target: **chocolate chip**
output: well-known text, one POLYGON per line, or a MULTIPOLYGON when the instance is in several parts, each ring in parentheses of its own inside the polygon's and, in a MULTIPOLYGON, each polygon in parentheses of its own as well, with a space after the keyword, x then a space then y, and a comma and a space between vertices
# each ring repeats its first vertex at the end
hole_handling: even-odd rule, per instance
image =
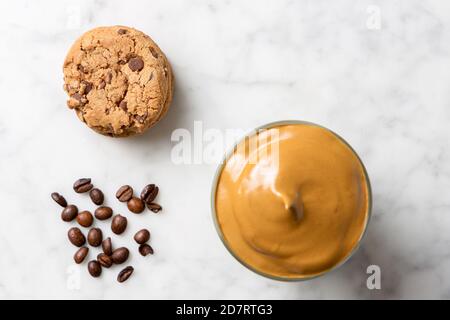
POLYGON ((107 83, 103 80, 101 80, 99 84, 98 89, 100 89, 100 90, 105 88, 106 84, 107 83))
POLYGON ((144 64, 143 60, 139 57, 134 57, 136 58, 131 58, 128 63, 129 68, 133 71, 139 71, 143 69, 144 65, 144 64))
POLYGON ((77 217, 77 221, 81 226, 86 227, 90 227, 93 223, 93 218, 92 214, 88 211, 83 211, 79 213, 77 217))
POLYGON ((71 98, 75 100, 78 104, 82 105, 87 103, 87 99, 82 95, 79 93, 77 92, 72 95, 71 94, 71 98))
POLYGON ((88 72, 84 66, 80 64, 78 64, 77 67, 77 69, 81 72, 86 74, 88 72))
POLYGON ((81 82, 83 86, 82 89, 83 87, 82 93, 86 95, 91 91, 93 86, 92 83, 91 83, 87 81, 84 80, 81 82))
POLYGON ((134 118, 141 124, 143 124, 145 121, 147 117, 147 114, 143 114, 145 115, 134 115, 134 118))
POLYGON ((134 270, 135 269, 131 266, 128 266, 122 270, 118 275, 117 280, 120 284, 121 283, 127 280, 132 274, 134 270))
POLYGON ((71 97, 76 100, 80 101, 82 97, 82 96, 81 94, 77 92, 78 93, 74 93, 71 97))
POLYGON ((106 75, 106 76, 105 80, 107 84, 110 84, 112 80, 113 76, 111 72, 108 72, 106 75))
POLYGON ((142 256, 146 256, 154 253, 153 248, 149 245, 147 244, 143 244, 139 246, 139 252, 142 256))
POLYGON ((93 188, 90 192, 89 194, 91 199, 96 205, 100 205, 103 203, 104 199, 104 195, 102 191, 101 190, 97 188, 93 188))
POLYGON ((79 264, 83 262, 87 255, 88 255, 89 249, 88 247, 81 247, 74 255, 73 260, 74 258, 75 263, 79 264))
POLYGON ((152 55, 155 59, 157 59, 159 55, 158 54, 155 48, 151 47, 149 48, 152 55))
POLYGON ((123 29, 120 29, 116 32, 118 32, 118 34, 122 35, 127 33, 127 30, 123 29))
POLYGON ((74 205, 69 205, 65 207, 61 213, 61 219, 66 222, 69 222, 73 220, 77 217, 78 213, 78 208, 74 205))
POLYGON ((67 206, 67 202, 63 196, 58 193, 54 192, 51 195, 52 199, 62 207, 66 207, 67 206))
POLYGON ((73 188, 75 192, 79 193, 83 193, 88 191, 92 189, 93 187, 92 183, 90 178, 81 178, 74 183, 73 188))
POLYGON ((127 112, 128 108, 127 110, 127 102, 124 100, 122 100, 119 105, 119 106, 123 111, 127 112))
POLYGON ((151 204, 147 204, 148 209, 155 213, 157 213, 162 210, 162 208, 159 204, 155 203, 149 203, 151 204))
POLYGON ((116 198, 121 202, 126 202, 131 199, 131 198, 133 195, 133 191, 132 187, 128 185, 123 185, 125 186, 120 187, 116 193, 116 198))

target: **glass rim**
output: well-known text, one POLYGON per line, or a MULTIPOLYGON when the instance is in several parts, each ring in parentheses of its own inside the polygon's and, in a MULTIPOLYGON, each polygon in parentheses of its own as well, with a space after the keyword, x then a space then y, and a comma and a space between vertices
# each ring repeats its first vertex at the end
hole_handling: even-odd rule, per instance
POLYGON ((346 263, 357 251, 360 247, 361 243, 367 232, 368 226, 372 213, 372 189, 367 170, 358 154, 348 142, 338 134, 328 128, 312 122, 301 120, 282 120, 267 123, 256 128, 248 132, 235 142, 230 149, 226 151, 214 174, 211 191, 211 211, 214 224, 217 233, 222 243, 230 254, 242 265, 248 269, 259 275, 269 279, 288 282, 297 282, 310 280, 324 275, 336 270, 346 263), (227 242, 217 219, 216 206, 216 195, 218 182, 224 167, 227 161, 239 144, 247 138, 257 134, 259 130, 268 129, 285 125, 303 125, 315 126, 321 128, 329 132, 335 136, 349 148, 358 160, 362 168, 366 183, 368 201, 367 212, 367 219, 360 237, 356 245, 347 255, 347 256, 334 266, 317 274, 309 276, 296 277, 278 276, 267 273, 257 269, 244 261, 236 254, 227 242))

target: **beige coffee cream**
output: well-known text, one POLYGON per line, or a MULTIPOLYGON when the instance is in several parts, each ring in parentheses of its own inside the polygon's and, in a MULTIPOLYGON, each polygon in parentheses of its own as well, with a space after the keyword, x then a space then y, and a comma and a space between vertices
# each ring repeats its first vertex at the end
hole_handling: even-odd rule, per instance
POLYGON ((369 181, 364 167, 357 155, 346 142, 329 130, 314 124, 297 122, 288 124, 274 124, 259 132, 252 134, 238 144, 219 169, 213 191, 213 211, 218 231, 225 245, 236 258, 247 267, 261 274, 272 278, 284 280, 298 280, 307 279, 323 274, 341 264, 348 258, 358 245, 365 231, 370 214, 371 198, 369 181))

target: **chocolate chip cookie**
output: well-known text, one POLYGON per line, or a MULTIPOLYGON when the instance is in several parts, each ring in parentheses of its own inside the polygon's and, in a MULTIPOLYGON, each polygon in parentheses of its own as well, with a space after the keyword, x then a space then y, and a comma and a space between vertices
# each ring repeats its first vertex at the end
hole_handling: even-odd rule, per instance
POLYGON ((167 111, 172 100, 173 86, 173 77, 170 65, 164 54, 149 36, 135 29, 122 26, 96 28, 85 33, 75 42, 68 53, 64 63, 64 88, 69 96, 67 103, 70 108, 75 110, 78 117, 96 132, 115 137, 124 137, 142 133, 160 120, 167 111))

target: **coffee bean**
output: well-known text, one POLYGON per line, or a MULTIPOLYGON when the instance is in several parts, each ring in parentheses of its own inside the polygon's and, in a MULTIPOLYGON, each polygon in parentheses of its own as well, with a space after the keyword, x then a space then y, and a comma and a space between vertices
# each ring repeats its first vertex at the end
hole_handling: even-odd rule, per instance
POLYGON ((97 247, 101 245, 103 236, 102 233, 101 229, 97 228, 91 228, 89 232, 87 237, 88 241, 89 244, 94 247, 97 247))
POLYGON ((93 218, 92 214, 88 211, 83 211, 79 213, 77 217, 77 221, 81 226, 86 227, 90 227, 93 223, 93 218))
POLYGON ((75 263, 79 264, 83 262, 87 255, 88 255, 89 249, 88 247, 81 247, 74 255, 74 259, 75 263))
POLYGON ((103 251, 106 255, 111 256, 113 251, 112 249, 112 245, 111 238, 109 237, 102 241, 102 247, 103 251))
POLYGON ((150 238, 150 233, 147 229, 143 229, 139 231, 134 235, 134 240, 139 244, 143 244, 147 242, 150 238))
POLYGON ((149 203, 151 204, 147 204, 148 209, 155 213, 157 213, 162 210, 162 208, 159 204, 155 203, 149 203))
POLYGON ((97 255, 97 260, 101 265, 103 267, 108 268, 112 266, 113 262, 111 258, 107 255, 105 253, 101 253, 97 255))
POLYGON ((139 253, 143 256, 147 256, 148 254, 152 254, 154 253, 153 248, 149 245, 145 243, 146 244, 141 244, 139 247, 139 253))
POLYGON ((128 185, 123 185, 125 186, 120 187, 118 191, 116 193, 116 198, 121 202, 126 202, 131 199, 133 195, 133 191, 132 187, 128 185))
POLYGON ((83 246, 85 244, 86 240, 85 236, 83 234, 79 228, 75 227, 72 228, 68 230, 68 238, 71 243, 76 246, 79 247, 83 246))
POLYGON ((113 210, 109 207, 105 206, 101 206, 95 210, 95 217, 100 220, 104 220, 108 219, 112 216, 113 212, 113 210))
POLYGON ((116 234, 120 234, 124 232, 127 226, 127 218, 122 216, 119 214, 118 214, 113 217, 111 225, 111 230, 116 234))
POLYGON ((153 202, 153 201, 156 197, 158 195, 159 189, 155 184, 150 184, 146 186, 145 186, 142 191, 140 195, 141 200, 148 204, 153 202))
POLYGON ((88 270, 91 276, 94 277, 98 277, 100 276, 102 272, 102 268, 99 262, 95 260, 93 260, 88 263, 88 270))
POLYGON ((94 204, 99 205, 103 204, 104 199, 104 195, 102 191, 97 188, 93 188, 89 193, 90 197, 94 204))
POLYGON ((143 69, 144 65, 144 61, 139 57, 134 57, 136 58, 131 58, 128 63, 129 68, 133 71, 139 71, 143 69))
POLYGON ((77 217, 78 213, 78 208, 74 205, 68 205, 62 210, 61 215, 61 219, 64 221, 68 222, 73 220, 77 217))
POLYGON ((145 205, 143 201, 139 198, 135 197, 133 197, 127 202, 127 206, 130 211, 134 213, 140 213, 145 209, 145 205))
POLYGON ((62 207, 66 207, 67 206, 67 202, 63 196, 58 193, 55 192, 51 194, 52 199, 62 207))
POLYGON ((134 270, 135 269, 131 266, 128 266, 125 268, 118 274, 117 281, 121 283, 127 280, 132 274, 134 270))
POLYGON ((127 30, 125 29, 120 29, 116 32, 118 32, 118 34, 122 35, 127 33, 127 30))
POLYGON ((129 255, 129 251, 128 249, 124 247, 120 247, 120 248, 114 250, 111 257, 114 263, 117 264, 121 264, 125 262, 128 259, 129 255))
POLYGON ((75 192, 80 193, 84 193, 92 189, 93 187, 92 183, 90 178, 81 178, 74 183, 73 188, 75 192))

